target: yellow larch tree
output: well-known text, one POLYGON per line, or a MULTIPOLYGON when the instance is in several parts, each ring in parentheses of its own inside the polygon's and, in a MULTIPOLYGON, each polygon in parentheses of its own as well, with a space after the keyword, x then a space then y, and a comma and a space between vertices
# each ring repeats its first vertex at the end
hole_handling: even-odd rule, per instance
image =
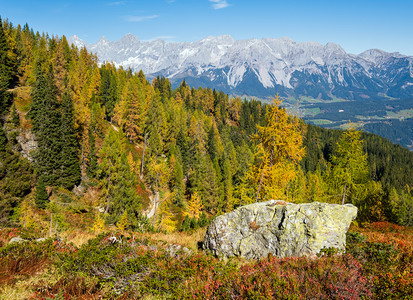
POLYGON ((193 218, 198 219, 201 213, 203 207, 201 199, 197 191, 194 191, 194 192, 191 196, 187 204, 186 210, 184 215, 186 216, 187 215, 191 218, 193 218))
POLYGON ((172 208, 171 201, 172 199, 169 194, 160 204, 159 213, 159 225, 161 229, 166 231, 168 232, 172 232, 176 230, 177 225, 177 221, 175 220, 174 219, 174 215, 171 211, 171 206, 172 208))
POLYGON ((92 230, 97 233, 99 233, 103 231, 104 229, 104 219, 102 218, 100 213, 98 212, 95 218, 95 221, 93 225, 92 230))
POLYGON ((126 209, 117 223, 116 226, 116 227, 118 230, 122 232, 126 230, 128 226, 128 214, 126 209))
POLYGON ((133 152, 129 152, 127 158, 131 173, 136 174, 137 174, 138 170, 138 167, 135 161, 134 160, 132 153, 133 152))
POLYGON ((280 106, 282 101, 277 94, 268 110, 266 114, 266 126, 257 125, 257 132, 251 136, 252 140, 256 143, 255 160, 245 178, 241 188, 241 203, 248 203, 273 199, 286 199, 286 193, 288 185, 297 176, 297 170, 296 166, 305 154, 305 150, 302 144, 303 135, 302 126, 297 118, 292 117, 288 115, 285 109, 280 106))

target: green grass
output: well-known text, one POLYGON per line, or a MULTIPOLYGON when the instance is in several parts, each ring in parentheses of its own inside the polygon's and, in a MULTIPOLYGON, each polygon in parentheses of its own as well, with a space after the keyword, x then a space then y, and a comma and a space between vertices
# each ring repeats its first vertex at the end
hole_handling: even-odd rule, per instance
POLYGON ((335 123, 331 121, 326 119, 314 119, 310 121, 312 122, 312 123, 316 125, 326 125, 333 124, 335 123))
POLYGON ((380 117, 376 115, 370 116, 357 115, 354 117, 360 120, 385 120, 385 118, 384 117, 380 117))
POLYGON ((304 110, 304 115, 307 117, 313 117, 321 113, 321 109, 317 107, 315 108, 306 108, 302 109, 304 110))
POLYGON ((406 109, 395 112, 393 111, 387 111, 387 118, 396 119, 404 119, 413 118, 413 109, 406 109))

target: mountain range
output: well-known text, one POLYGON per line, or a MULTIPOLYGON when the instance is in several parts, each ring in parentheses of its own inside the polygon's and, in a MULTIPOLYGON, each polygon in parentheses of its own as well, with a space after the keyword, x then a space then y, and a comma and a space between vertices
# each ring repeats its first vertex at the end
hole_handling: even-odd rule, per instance
POLYGON ((167 42, 163 40, 142 41, 130 33, 116 41, 109 41, 103 37, 97 43, 89 44, 74 35, 68 41, 79 47, 85 47, 90 51, 96 53, 100 63, 110 61, 119 66, 137 71, 142 70, 149 79, 158 76, 168 77, 173 86, 178 86, 184 78, 188 84, 195 87, 200 86, 214 88, 233 95, 264 97, 274 96, 277 92, 284 97, 298 97, 307 96, 320 99, 331 99, 338 98, 350 100, 363 100, 396 99, 413 98, 413 56, 403 55, 397 52, 391 53, 376 49, 369 50, 357 55, 348 53, 339 45, 332 43, 324 45, 314 42, 296 42, 288 38, 274 39, 270 38, 242 40, 235 40, 230 36, 208 37, 195 42, 167 42))

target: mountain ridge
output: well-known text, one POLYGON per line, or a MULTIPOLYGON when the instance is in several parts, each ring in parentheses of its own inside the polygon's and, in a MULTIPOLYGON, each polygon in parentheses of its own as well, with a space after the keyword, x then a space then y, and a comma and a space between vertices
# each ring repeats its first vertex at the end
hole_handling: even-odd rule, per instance
POLYGON ((161 39, 150 41, 142 41, 132 34, 128 34, 117 41, 108 41, 104 36, 92 45, 73 35, 68 41, 78 47, 84 47, 97 54, 100 63, 111 61, 116 65, 136 71, 142 70, 150 78, 161 76, 168 77, 173 85, 178 85, 184 79, 193 86, 205 86, 219 89, 230 94, 262 97, 273 96, 276 92, 285 97, 296 97, 307 96, 324 99, 337 97, 349 100, 360 99, 386 99, 391 98, 400 99, 413 97, 413 56, 408 56, 395 52, 391 53, 378 49, 370 49, 356 55, 348 53, 339 45, 334 43, 321 44, 317 42, 296 42, 286 37, 277 39, 271 38, 236 40, 228 35, 210 36, 195 42, 167 42, 161 39))

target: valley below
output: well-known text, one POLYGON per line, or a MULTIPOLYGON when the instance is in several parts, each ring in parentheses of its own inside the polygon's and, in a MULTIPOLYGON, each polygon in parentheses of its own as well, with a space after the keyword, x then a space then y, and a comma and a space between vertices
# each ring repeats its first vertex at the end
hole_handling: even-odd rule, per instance
POLYGON ((325 101, 306 97, 299 100, 291 98, 285 100, 284 105, 292 114, 297 116, 309 123, 327 128, 339 128, 344 129, 349 122, 355 123, 359 128, 367 132, 373 133, 384 137, 413 151, 413 98, 401 100, 344 100, 338 99, 325 101))

